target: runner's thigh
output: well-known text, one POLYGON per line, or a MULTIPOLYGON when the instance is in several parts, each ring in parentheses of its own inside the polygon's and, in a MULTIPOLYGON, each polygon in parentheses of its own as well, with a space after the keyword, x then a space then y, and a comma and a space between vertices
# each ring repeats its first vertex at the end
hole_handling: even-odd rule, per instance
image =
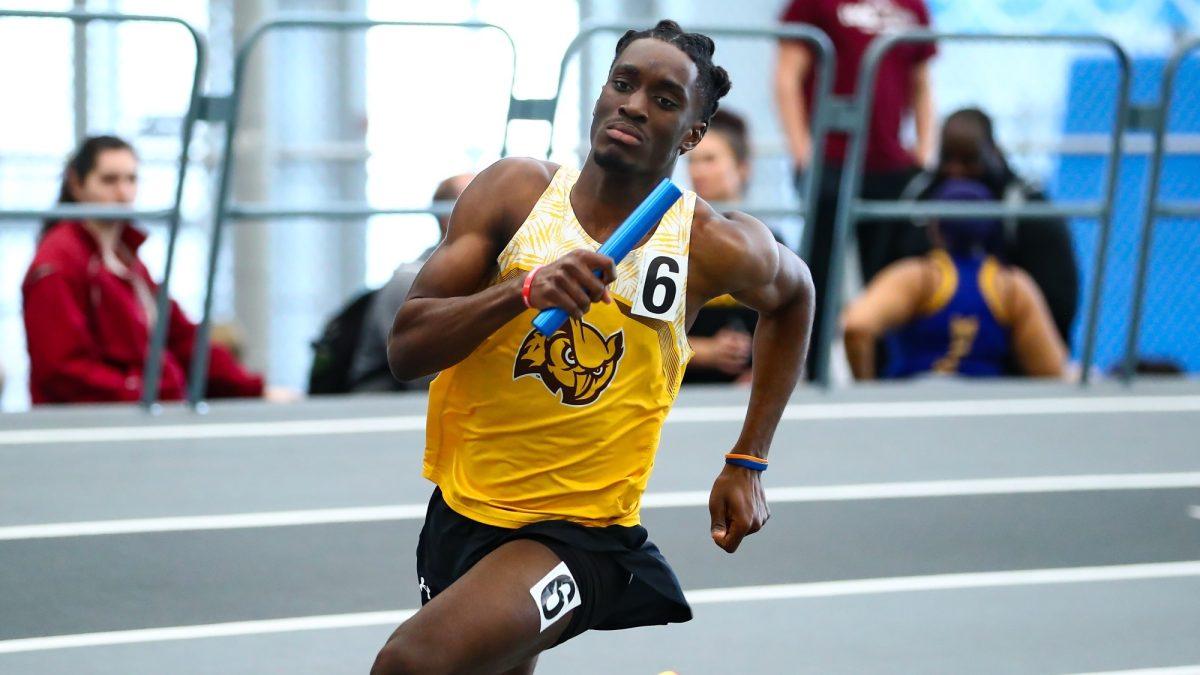
POLYGON ((436 596, 398 629, 377 657, 373 675, 401 673, 497 673, 517 668, 554 644, 569 623, 574 610, 565 612, 542 630, 542 611, 531 595, 531 588, 562 562, 547 546, 533 540, 521 539, 504 544, 483 558, 462 577, 436 596))

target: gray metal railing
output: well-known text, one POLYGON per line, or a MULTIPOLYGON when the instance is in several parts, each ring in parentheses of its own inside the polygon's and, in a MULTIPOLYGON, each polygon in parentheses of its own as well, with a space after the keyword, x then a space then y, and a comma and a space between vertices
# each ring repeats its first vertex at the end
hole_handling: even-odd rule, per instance
POLYGON ((127 22, 161 23, 179 25, 187 31, 195 48, 196 57, 188 103, 181 126, 181 147, 172 204, 166 209, 143 209, 89 206, 59 206, 42 210, 20 209, 0 209, 0 221, 51 218, 111 219, 167 221, 168 238, 164 271, 158 287, 156 302, 158 320, 152 332, 143 375, 142 405, 152 409, 158 399, 163 354, 169 322, 169 286, 180 221, 182 192, 189 160, 190 143, 201 106, 200 88, 207 62, 207 45, 201 34, 187 21, 175 17, 104 12, 67 11, 63 12, 0 10, 0 18, 62 19, 85 25, 92 22, 122 23, 127 22))
POLYGON ((309 216, 328 218, 358 218, 375 215, 430 212, 428 209, 382 209, 363 204, 346 204, 297 209, 285 206, 230 204, 230 191, 239 112, 244 91, 245 72, 248 59, 264 36, 271 32, 290 29, 313 29, 340 32, 364 30, 376 27, 413 28, 437 28, 498 31, 507 41, 511 51, 512 73, 509 84, 510 100, 516 61, 515 46, 509 33, 497 25, 480 22, 457 23, 389 21, 331 15, 294 15, 268 20, 257 26, 239 47, 235 59, 232 91, 224 97, 210 97, 210 121, 223 122, 225 126, 224 147, 218 182, 214 221, 210 240, 202 312, 189 371, 188 401, 195 409, 201 406, 207 378, 213 293, 222 234, 228 221, 241 218, 278 219, 309 216))
POLYGON ((1146 286, 1149 259, 1155 223, 1159 217, 1200 218, 1200 202, 1165 202, 1159 200, 1159 185, 1165 153, 1164 148, 1171 102, 1179 69, 1184 60, 1200 49, 1200 38, 1194 38, 1180 46, 1164 66, 1157 105, 1153 116, 1152 133, 1153 140, 1151 154, 1148 161, 1147 188, 1141 223, 1140 242, 1137 254, 1134 288, 1131 304, 1125 353, 1122 366, 1122 377, 1127 383, 1133 380, 1137 356, 1137 345, 1146 286))
POLYGON ((1102 280, 1105 269, 1120 155, 1120 138, 1129 121, 1130 58, 1116 41, 1099 35, 1049 35, 942 33, 927 31, 911 31, 884 36, 872 42, 861 65, 857 91, 843 121, 847 123, 843 130, 850 136, 850 145, 841 181, 828 279, 824 290, 825 316, 821 333, 817 338, 819 381, 826 386, 830 386, 830 354, 838 325, 845 254, 852 225, 868 217, 875 218, 909 219, 916 216, 933 217, 973 216, 1019 218, 1054 216, 1097 218, 1100 226, 1082 358, 1082 383, 1087 385, 1093 356, 1102 280), (931 201, 915 204, 911 202, 863 200, 858 196, 862 183, 871 107, 882 59, 894 48, 902 44, 933 43, 939 41, 1000 42, 1023 42, 1093 46, 1111 51, 1119 67, 1118 99, 1109 141, 1108 163, 1102 187, 1103 199, 1065 204, 1025 204, 967 205, 960 202, 931 201))
MULTIPOLYGON (((733 207, 755 216, 804 215, 807 220, 800 252, 806 256, 811 246, 811 225, 815 212, 823 162, 825 137, 832 126, 838 107, 830 105, 836 54, 832 43, 826 34, 818 29, 807 25, 752 27, 689 25, 687 30, 715 37, 801 41, 816 52, 816 76, 810 123, 812 131, 812 164, 805 174, 800 205, 768 204, 738 204, 733 207)), ((513 99, 505 127, 514 120, 544 121, 551 125, 545 156, 550 156, 557 112, 570 63, 594 36, 602 34, 624 34, 630 27, 624 23, 583 23, 579 32, 568 45, 560 63, 559 74, 554 97, 547 99, 513 99)))

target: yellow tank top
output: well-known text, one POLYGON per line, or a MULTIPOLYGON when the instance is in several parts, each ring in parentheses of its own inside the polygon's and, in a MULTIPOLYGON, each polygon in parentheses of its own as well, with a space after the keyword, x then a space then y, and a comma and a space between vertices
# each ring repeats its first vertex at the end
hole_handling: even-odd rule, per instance
MULTIPOLYGON (((424 476, 440 486, 446 503, 460 514, 490 525, 511 528, 546 520, 566 520, 589 526, 638 525, 640 501, 652 470, 663 422, 674 401, 690 354, 685 328, 687 266, 695 193, 685 192, 661 220, 651 238, 617 266, 616 280, 609 288, 614 303, 595 303, 581 321, 570 320, 547 340, 530 326, 536 310, 527 310, 494 333, 461 362, 441 373, 430 386, 424 476)), ((524 274, 535 265, 553 262, 572 250, 600 248, 576 220, 568 198, 579 172, 562 167, 498 259, 493 285, 524 274)))

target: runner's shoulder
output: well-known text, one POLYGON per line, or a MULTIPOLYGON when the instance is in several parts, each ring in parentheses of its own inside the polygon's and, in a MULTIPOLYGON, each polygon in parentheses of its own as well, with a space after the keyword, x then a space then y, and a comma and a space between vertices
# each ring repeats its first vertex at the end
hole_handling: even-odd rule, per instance
POLYGON ((773 278, 779 255, 777 243, 768 227, 756 218, 741 212, 719 213, 703 200, 697 198, 693 216, 691 243, 692 264, 698 266, 700 272, 717 280, 732 281, 737 280, 748 285, 759 285, 773 278))
POLYGON ((549 185, 560 165, 551 162, 527 157, 508 157, 495 162, 477 176, 472 184, 476 198, 486 200, 493 207, 500 206, 506 214, 523 219, 533 207, 549 185))

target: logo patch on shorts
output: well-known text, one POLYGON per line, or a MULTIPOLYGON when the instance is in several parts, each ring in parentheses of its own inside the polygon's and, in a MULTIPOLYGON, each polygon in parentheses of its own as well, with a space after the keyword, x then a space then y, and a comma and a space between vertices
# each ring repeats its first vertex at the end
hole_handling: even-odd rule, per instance
POLYGON ((544 632, 548 627, 577 607, 581 605, 582 599, 578 586, 566 564, 561 562, 531 588, 530 593, 539 613, 540 631, 544 632))

